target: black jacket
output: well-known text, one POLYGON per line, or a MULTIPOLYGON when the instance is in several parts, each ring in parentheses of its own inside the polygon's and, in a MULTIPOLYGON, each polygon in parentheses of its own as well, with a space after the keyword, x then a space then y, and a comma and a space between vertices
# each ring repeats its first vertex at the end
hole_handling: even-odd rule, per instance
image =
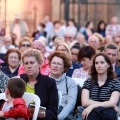
MULTIPOLYGON (((38 80, 36 84, 35 85, 35 94, 38 95, 41 101, 41 106, 46 107, 46 118, 44 119, 37 119, 40 120, 57 120, 57 116, 58 104, 58 91, 57 89, 55 80, 47 76, 45 76, 39 73, 36 79, 38 80)), ((28 76, 24 74, 24 75, 19 76, 27 83, 29 79, 28 80, 28 76)))

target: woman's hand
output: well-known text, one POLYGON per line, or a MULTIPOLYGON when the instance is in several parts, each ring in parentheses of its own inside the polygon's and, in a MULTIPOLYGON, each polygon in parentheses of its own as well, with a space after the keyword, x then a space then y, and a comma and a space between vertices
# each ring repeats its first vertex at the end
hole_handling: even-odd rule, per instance
POLYGON ((39 112, 38 114, 38 118, 45 118, 46 117, 46 113, 44 112, 39 112))
POLYGON ((93 105, 90 105, 90 106, 83 110, 82 114, 82 118, 84 119, 88 119, 87 118, 90 112, 94 109, 93 105))

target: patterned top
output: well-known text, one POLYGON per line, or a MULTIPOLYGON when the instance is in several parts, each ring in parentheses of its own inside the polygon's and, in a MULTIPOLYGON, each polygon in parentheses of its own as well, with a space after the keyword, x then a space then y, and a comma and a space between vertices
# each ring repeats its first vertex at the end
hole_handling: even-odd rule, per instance
POLYGON ((93 101, 98 101, 102 102, 107 101, 110 99, 112 92, 116 91, 120 92, 120 84, 119 80, 106 80, 105 84, 101 86, 99 86, 98 81, 94 81, 96 82, 92 85, 91 79, 89 79, 85 81, 82 89, 87 89, 90 93, 90 99, 95 100, 93 101))
POLYGON ((120 25, 119 24, 117 25, 108 25, 106 28, 106 36, 109 35, 113 37, 114 36, 119 36, 120 34, 120 25))
POLYGON ((9 77, 1 71, 0 72, 0 93, 5 92, 5 90, 7 83, 9 79, 9 77))
POLYGON ((72 78, 78 78, 85 79, 85 80, 89 77, 88 72, 83 69, 83 66, 82 68, 76 69, 74 71, 72 75, 72 78))

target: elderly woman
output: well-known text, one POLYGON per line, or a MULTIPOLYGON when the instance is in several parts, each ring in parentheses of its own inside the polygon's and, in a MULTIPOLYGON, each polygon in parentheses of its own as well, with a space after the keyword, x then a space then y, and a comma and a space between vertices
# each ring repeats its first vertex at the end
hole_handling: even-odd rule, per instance
MULTIPOLYGON (((59 43, 56 47, 57 52, 58 51, 62 51, 66 54, 70 56, 68 57, 71 57, 71 52, 69 47, 68 44, 64 43, 66 42, 63 42, 59 43)), ((72 76, 74 69, 79 68, 81 67, 76 63, 72 61, 71 60, 71 65, 69 69, 66 71, 66 75, 70 77, 72 77, 72 76)))
POLYGON ((32 42, 31 38, 27 37, 23 37, 19 43, 19 46, 18 46, 21 52, 21 53, 25 51, 27 49, 31 47, 32 42))
POLYGON ((117 117, 116 106, 117 104, 119 99, 120 91, 120 84, 119 80, 116 80, 114 75, 112 66, 110 60, 107 55, 103 53, 100 53, 96 55, 93 61, 93 64, 91 70, 91 74, 90 72, 91 78, 87 80, 86 80, 83 86, 82 95, 82 106, 85 108, 82 113, 82 117, 83 119, 92 120, 99 120, 99 118, 106 120, 117 120, 116 115, 117 117))
POLYGON ((19 64, 21 60, 21 54, 19 50, 14 48, 12 48, 8 50, 5 56, 6 60, 6 63, 7 61, 8 65, 4 67, 2 67, 1 71, 4 73, 10 78, 18 75, 19 64))
POLYGON ((69 57, 63 52, 57 51, 53 53, 52 53, 49 58, 49 62, 51 70, 51 74, 50 77, 54 78, 56 81, 57 86, 58 90, 62 93, 62 99, 61 103, 59 107, 58 114, 58 120, 73 120, 73 115, 72 117, 73 113, 72 115, 75 106, 77 95, 77 86, 74 80, 73 81, 70 77, 66 76, 66 73, 65 73, 69 68, 71 65, 71 63, 69 57))
POLYGON ((38 50, 34 49, 29 49, 25 51, 24 51, 22 55, 22 60, 26 75, 21 75, 21 77, 26 83, 26 92, 34 93, 34 94, 38 95, 41 101, 41 106, 46 107, 46 111, 44 112, 40 112, 38 116, 38 120, 57 120, 58 101, 58 91, 56 85, 55 80, 47 76, 42 75, 39 71, 39 70, 42 65, 43 61, 43 57, 42 53, 38 50))

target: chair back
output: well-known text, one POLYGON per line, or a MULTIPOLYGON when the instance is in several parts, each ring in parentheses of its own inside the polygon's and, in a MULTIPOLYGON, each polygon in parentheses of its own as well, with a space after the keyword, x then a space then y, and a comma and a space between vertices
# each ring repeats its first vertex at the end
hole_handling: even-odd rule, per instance
POLYGON ((7 99, 5 93, 0 93, 0 101, 2 99, 6 101, 7 101, 7 99))
POLYGON ((26 101, 26 105, 28 108, 28 106, 31 102, 32 101, 36 102, 35 103, 35 107, 33 116, 33 120, 37 120, 38 112, 39 114, 40 104, 41 102, 39 97, 36 95, 31 93, 25 92, 22 98, 26 101))
MULTIPOLYGON (((36 95, 31 93, 25 92, 22 98, 26 101, 26 105, 28 108, 28 106, 31 102, 32 101, 36 102, 35 103, 35 107, 34 111, 33 118, 32 120, 37 120, 38 112, 39 114, 40 102, 41 104, 40 98, 36 95)), ((5 93, 0 93, 0 101, 2 99, 6 101, 7 99, 5 93)))

